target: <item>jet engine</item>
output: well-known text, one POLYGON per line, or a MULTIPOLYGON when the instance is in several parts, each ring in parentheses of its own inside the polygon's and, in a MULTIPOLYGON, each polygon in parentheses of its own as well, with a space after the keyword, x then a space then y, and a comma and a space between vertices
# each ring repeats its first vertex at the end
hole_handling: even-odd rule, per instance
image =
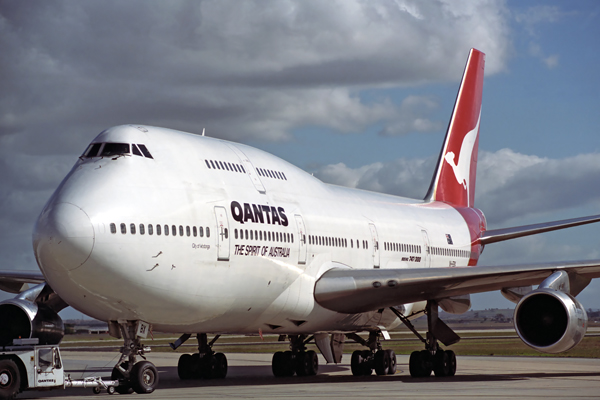
POLYGON ((12 345, 14 339, 22 339, 37 338, 40 345, 46 345, 59 344, 64 335, 64 328, 63 321, 57 313, 45 304, 41 303, 35 303, 25 300, 15 298, 0 302, 0 346, 12 345))
POLYGON ((587 328, 587 314, 581 303, 568 293, 550 288, 541 288, 531 292, 523 297, 516 306, 514 314, 514 323, 516 331, 523 342, 529 346, 539 351, 552 354, 566 351, 577 345, 585 335, 587 328))

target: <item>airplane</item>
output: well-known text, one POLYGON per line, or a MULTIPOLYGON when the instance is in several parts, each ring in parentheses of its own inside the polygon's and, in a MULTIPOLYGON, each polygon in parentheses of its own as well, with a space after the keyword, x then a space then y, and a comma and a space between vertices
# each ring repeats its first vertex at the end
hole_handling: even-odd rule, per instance
POLYGON ((144 356, 143 340, 152 331, 182 334, 172 346, 174 350, 195 334, 199 352, 181 355, 177 368, 180 379, 223 378, 227 375, 227 357, 211 348, 221 334, 277 334, 291 345, 289 351, 274 353, 271 370, 276 377, 315 375, 318 371, 318 355, 306 345, 313 340, 327 363, 340 363, 346 338, 365 346, 351 354, 351 371, 354 376, 395 374, 396 355, 382 346, 390 331, 404 323, 424 343, 424 349, 410 354, 409 372, 413 378, 455 376, 457 366, 455 352, 446 349, 461 338, 439 318, 439 308, 458 315, 470 309, 470 294, 498 290, 516 305, 513 324, 521 340, 534 349, 549 353, 563 352, 578 344, 587 330, 587 312, 575 297, 600 273, 600 260, 500 266, 476 266, 485 246, 497 242, 600 221, 600 215, 496 230, 487 229, 485 215, 474 206, 476 173, 485 55, 471 48, 431 185, 424 199, 411 199, 326 184, 295 166, 256 148, 215 138, 144 125, 125 125, 109 128, 95 137, 42 209, 33 231, 33 248, 40 271, 0 271, 0 288, 18 295, 0 304, 0 346, 8 346, 14 338, 36 338, 40 344, 59 344, 65 332, 58 312, 68 305, 85 314, 108 323, 110 335, 124 340, 121 356, 112 372, 112 378, 121 380, 120 393, 150 393, 158 386, 158 374, 152 362, 138 359, 144 356), (424 314, 429 325, 424 338, 410 322, 424 314))

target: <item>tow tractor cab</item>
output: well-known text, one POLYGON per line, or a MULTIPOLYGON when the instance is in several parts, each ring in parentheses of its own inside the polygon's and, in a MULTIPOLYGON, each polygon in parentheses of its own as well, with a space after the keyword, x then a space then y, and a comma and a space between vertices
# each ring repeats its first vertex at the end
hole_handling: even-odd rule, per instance
POLYGON ((40 390, 63 389, 70 387, 93 388, 94 393, 99 393, 103 389, 112 394, 119 385, 119 381, 104 381, 98 377, 90 377, 82 379, 74 380, 69 377, 65 378, 64 367, 58 345, 38 345, 38 337, 28 339, 14 339, 12 346, 4 346, 0 348, 0 399, 13 399, 19 393, 26 390, 40 390))
POLYGON ((0 352, 0 399, 11 399, 19 392, 29 389, 48 389, 64 387, 64 370, 58 345, 44 346, 37 346, 38 338, 32 339, 15 339, 12 346, 4 346, 0 352))

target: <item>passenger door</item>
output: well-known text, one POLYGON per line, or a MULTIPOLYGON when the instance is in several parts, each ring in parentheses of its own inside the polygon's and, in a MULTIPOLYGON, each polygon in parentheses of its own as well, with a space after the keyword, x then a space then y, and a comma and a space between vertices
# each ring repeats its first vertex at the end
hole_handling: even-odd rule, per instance
POLYGON ((225 208, 220 206, 215 206, 215 211, 217 226, 217 253, 219 261, 228 261, 230 254, 230 245, 227 213, 225 208))

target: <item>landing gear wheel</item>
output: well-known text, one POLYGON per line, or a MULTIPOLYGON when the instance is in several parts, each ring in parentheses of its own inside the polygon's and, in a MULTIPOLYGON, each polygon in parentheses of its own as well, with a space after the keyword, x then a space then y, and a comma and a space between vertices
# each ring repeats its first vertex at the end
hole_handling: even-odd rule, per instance
POLYGON ((415 378, 426 377, 430 376, 432 369, 431 363, 430 359, 431 357, 430 353, 426 350, 416 351, 411 354, 409 361, 409 369, 411 376, 415 378))
POLYGON ((99 387, 94 387, 93 389, 93 393, 96 394, 96 395, 101 393, 101 388, 99 387))
POLYGON ((375 370, 377 375, 385 375, 388 373, 389 365, 390 365, 389 354, 384 350, 380 350, 375 353, 374 364, 375 370))
POLYGON ((134 391, 139 394, 148 394, 153 392, 158 385, 159 378, 156 367, 150 361, 142 361, 135 364, 131 372, 130 381, 134 391))
POLYGON ((455 353, 451 350, 446 350, 446 352, 448 359, 448 372, 447 376, 451 377, 455 375, 457 366, 456 357, 455 353))
POLYGON ((189 354, 182 354, 179 359, 177 369, 178 375, 181 380, 188 380, 193 378, 194 376, 192 368, 193 364, 192 356, 189 354))
POLYGON ((283 352, 279 351, 274 354, 272 361, 272 369, 274 376, 279 377, 289 377, 294 374, 294 370, 293 366, 292 361, 293 360, 291 351, 283 352))
MULTIPOLYGON (((112 371, 111 376, 111 380, 117 380, 120 382, 119 386, 115 388, 116 392, 120 394, 132 394, 133 390, 130 385, 130 383, 123 375, 120 370, 115 367, 112 371)), ((129 364, 127 361, 121 364, 122 368, 127 369, 129 364)))
POLYGON ((389 361, 390 359, 389 364, 387 375, 392 375, 396 373, 397 367, 397 361, 395 353, 393 350, 384 350, 388 353, 389 361))
POLYGON ((222 379, 226 377, 228 369, 228 365, 226 356, 222 353, 216 353, 213 357, 214 361, 213 378, 222 379))
POLYGON ((297 376, 307 376, 309 371, 308 360, 307 354, 304 352, 298 352, 295 356, 294 368, 297 376))
POLYGON ((362 360, 363 375, 368 376, 372 374, 372 359, 373 355, 372 351, 368 350, 364 350, 361 352, 362 360))
POLYGON ((433 370, 436 377, 444 377, 449 375, 449 370, 448 355, 445 351, 440 349, 435 353, 433 361, 433 370))
POLYGON ((0 360, 0 399, 12 399, 18 394, 20 387, 20 377, 18 368, 15 362, 9 359, 0 360))
POLYGON ((362 352, 361 350, 357 350, 352 353, 351 360, 351 371, 353 375, 354 376, 358 376, 362 375, 362 364, 361 366, 362 355, 361 357, 362 352))
POLYGON ((313 376, 317 374, 318 372, 318 357, 316 352, 312 350, 310 350, 306 352, 305 357, 305 361, 307 376, 313 376))
POLYGON ((107 392, 110 396, 111 395, 115 394, 115 388, 114 386, 111 386, 107 387, 107 392))

